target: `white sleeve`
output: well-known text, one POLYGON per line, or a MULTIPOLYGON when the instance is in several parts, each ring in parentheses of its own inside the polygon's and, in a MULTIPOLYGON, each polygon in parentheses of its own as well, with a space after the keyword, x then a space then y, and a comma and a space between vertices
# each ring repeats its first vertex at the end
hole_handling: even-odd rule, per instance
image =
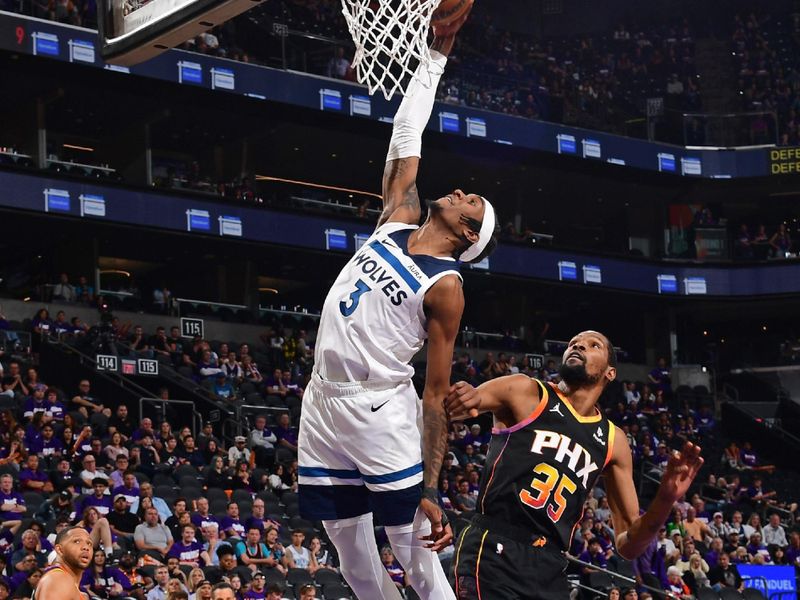
POLYGON ((421 71, 426 67, 421 64, 404 97, 394 118, 393 131, 387 155, 387 161, 415 156, 421 158, 422 135, 431 115, 439 82, 447 61, 447 57, 432 49, 430 64, 426 73, 421 71))

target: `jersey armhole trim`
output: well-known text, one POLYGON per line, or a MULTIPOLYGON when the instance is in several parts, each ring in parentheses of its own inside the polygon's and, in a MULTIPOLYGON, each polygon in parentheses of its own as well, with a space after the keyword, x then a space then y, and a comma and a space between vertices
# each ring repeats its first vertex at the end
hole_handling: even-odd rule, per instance
POLYGON ((609 425, 608 440, 608 446, 606 458, 603 467, 605 468, 609 463, 613 455, 613 449, 615 441, 616 433, 616 426, 610 421, 608 421, 609 425))
POLYGON ((528 425, 540 416, 546 408, 548 395, 547 390, 539 379, 531 378, 540 386, 540 401, 538 405, 528 417, 508 428, 499 429, 492 427, 492 435, 499 435, 512 433, 521 429, 528 425))

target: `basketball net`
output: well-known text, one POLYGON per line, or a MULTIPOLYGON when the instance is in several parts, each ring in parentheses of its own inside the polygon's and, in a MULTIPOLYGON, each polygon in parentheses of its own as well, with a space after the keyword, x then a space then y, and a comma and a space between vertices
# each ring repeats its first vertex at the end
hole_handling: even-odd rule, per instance
POLYGON ((367 86, 370 94, 380 89, 387 101, 397 92, 405 94, 410 83, 416 78, 427 89, 432 83, 429 71, 431 60, 427 39, 432 14, 441 0, 342 0, 344 16, 356 48, 352 64, 359 82, 367 86), (420 64, 426 67, 418 70, 420 64))

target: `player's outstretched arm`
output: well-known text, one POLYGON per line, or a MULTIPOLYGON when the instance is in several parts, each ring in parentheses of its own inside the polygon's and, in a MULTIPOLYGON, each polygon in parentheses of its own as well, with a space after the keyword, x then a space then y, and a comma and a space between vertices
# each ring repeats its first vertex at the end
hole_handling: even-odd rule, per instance
POLYGON ((453 351, 464 307, 464 297, 460 279, 448 275, 435 284, 426 294, 425 299, 428 333, 427 367, 425 387, 423 393, 423 421, 422 450, 424 467, 423 478, 425 492, 420 506, 431 522, 432 530, 429 548, 438 551, 447 546, 452 538, 450 527, 442 524, 442 512, 438 504, 438 482, 444 455, 447 448, 448 418, 443 404, 449 389, 453 351))
MULTIPOLYGON (((392 136, 389 147, 382 185, 383 209, 378 222, 378 226, 391 222, 418 224, 422 215, 416 181, 421 153, 423 132, 430 118, 438 85, 454 43, 455 35, 466 20, 466 14, 461 20, 446 27, 434 30, 435 37, 431 45, 431 64, 428 68, 428 73, 418 73, 418 78, 411 83, 394 118, 392 136)), ((418 69, 424 69, 422 63, 418 69)))
POLYGON ((605 485, 612 514, 617 552, 624 558, 633 560, 645 551, 669 516, 676 501, 687 492, 703 463, 699 446, 687 442, 681 451, 673 451, 662 479, 658 492, 645 513, 639 516, 640 509, 633 478, 633 463, 632 456, 625 434, 617 429, 612 457, 604 473, 605 485))
POLYGON ((540 395, 538 384, 528 376, 521 374, 516 374, 489 380, 476 388, 463 380, 451 386, 445 402, 446 408, 450 419, 457 420, 477 417, 481 413, 489 412, 509 421, 517 422, 523 420, 536 408, 540 395))

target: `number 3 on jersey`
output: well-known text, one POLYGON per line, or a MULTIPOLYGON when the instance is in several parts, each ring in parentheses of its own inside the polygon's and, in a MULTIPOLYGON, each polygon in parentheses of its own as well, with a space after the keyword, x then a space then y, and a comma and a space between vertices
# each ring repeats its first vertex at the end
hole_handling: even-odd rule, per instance
POLYGON ((352 315, 357 308, 361 297, 365 293, 371 291, 371 289, 363 280, 359 279, 356 282, 356 288, 349 296, 349 302, 343 301, 340 302, 339 307, 341 314, 346 317, 352 315))
POLYGON ((571 494, 575 492, 577 488, 576 484, 566 475, 561 475, 557 469, 546 463, 539 463, 533 470, 535 474, 544 476, 544 480, 535 478, 531 481, 531 489, 537 493, 535 495, 525 488, 519 493, 520 501, 534 509, 540 509, 546 506, 546 511, 549 518, 555 523, 559 521, 568 503, 564 492, 571 494), (552 494, 553 502, 547 505, 552 494))

